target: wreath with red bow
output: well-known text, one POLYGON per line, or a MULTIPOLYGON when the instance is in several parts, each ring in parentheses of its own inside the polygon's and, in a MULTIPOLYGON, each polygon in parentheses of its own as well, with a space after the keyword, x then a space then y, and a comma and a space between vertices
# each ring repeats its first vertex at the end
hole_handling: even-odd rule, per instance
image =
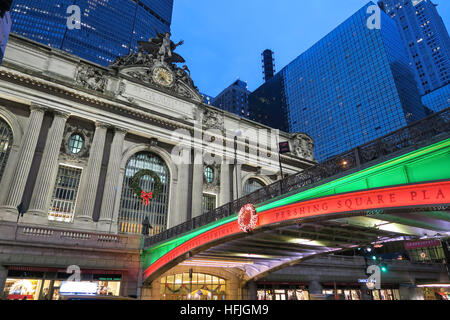
POLYGON ((158 175, 153 171, 144 169, 139 171, 134 175, 132 180, 131 185, 132 190, 137 197, 142 199, 143 204, 149 205, 149 199, 155 198, 159 196, 162 190, 162 186, 161 181, 158 175), (152 177, 154 183, 154 187, 153 191, 148 191, 141 189, 140 185, 140 181, 143 176, 148 176, 152 177))
POLYGON ((247 233, 252 231, 256 228, 258 220, 258 216, 256 212, 256 210, 253 204, 246 204, 240 209, 238 217, 238 223, 241 230, 247 233))

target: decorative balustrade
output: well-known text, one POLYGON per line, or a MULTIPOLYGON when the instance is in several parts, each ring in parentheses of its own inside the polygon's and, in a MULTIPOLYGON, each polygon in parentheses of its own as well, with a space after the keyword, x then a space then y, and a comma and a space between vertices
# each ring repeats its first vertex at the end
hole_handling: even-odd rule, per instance
POLYGON ((11 222, 5 222, 0 225, 0 240, 30 242, 43 244, 60 245, 72 245, 81 247, 85 247, 105 249, 119 249, 136 250, 140 249, 140 236, 132 235, 120 235, 80 231, 54 228, 50 227, 42 227, 17 225, 11 222))
POLYGON ((233 201, 210 212, 203 214, 154 236, 145 239, 145 247, 161 242, 221 219, 234 214, 238 212, 242 206, 248 203, 258 204, 294 191, 310 188, 316 184, 337 175, 355 170, 370 162, 379 161, 398 152, 406 151, 411 148, 420 146, 421 144, 437 142, 449 138, 450 128, 450 107, 426 118, 358 147, 297 173, 287 177, 241 198, 233 201))

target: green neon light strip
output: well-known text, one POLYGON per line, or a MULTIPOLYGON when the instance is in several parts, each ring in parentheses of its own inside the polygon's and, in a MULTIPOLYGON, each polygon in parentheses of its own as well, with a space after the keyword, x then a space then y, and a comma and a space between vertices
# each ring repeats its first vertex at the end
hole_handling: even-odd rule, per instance
MULTIPOLYGON (((347 183, 351 180, 359 179, 365 177, 375 174, 378 171, 385 170, 390 167, 401 164, 405 165, 405 162, 416 159, 416 158, 450 146, 450 139, 448 139, 438 143, 409 153, 355 173, 332 181, 330 182, 294 195, 285 198, 260 207, 256 210, 258 213, 289 204, 304 200, 307 200, 321 196, 343 193, 344 192, 333 192, 332 189, 339 186, 343 183, 347 183)), ((378 185, 379 187, 384 186, 395 185, 405 183, 423 182, 424 181, 400 181, 399 183, 395 183, 392 179, 386 179, 386 177, 378 177, 381 181, 378 185)), ((437 169, 444 175, 448 173, 450 166, 437 169)), ((357 188, 354 190, 349 190, 346 192, 367 189, 367 188, 357 188)), ((450 178, 448 175, 440 177, 440 179, 450 178)), ((448 153, 448 150, 441 150, 445 153, 448 153)), ((437 154, 433 154, 434 157, 437 154)), ((436 170, 437 166, 434 167, 436 170)))
MULTIPOLYGON (((409 153, 355 173, 316 187, 260 207, 255 210, 259 213, 278 207, 304 200, 308 200, 322 196, 366 189, 376 186, 369 186, 364 182, 365 186, 360 185, 353 190, 350 189, 337 192, 334 190, 343 184, 364 178, 368 178, 380 171, 384 173, 391 169, 397 165, 406 165, 408 161, 412 163, 416 160, 420 168, 421 166, 417 158, 422 156, 419 160, 435 157, 442 158, 436 166, 433 161, 433 167, 440 179, 450 178, 449 152, 450 138, 441 142, 435 144, 409 153), (428 153, 429 157, 425 157, 428 153)), ((230 222, 237 220, 237 212, 236 214, 205 226, 179 237, 160 244, 145 250, 145 264, 147 267, 178 246, 191 239, 205 232, 230 222)), ((378 180, 377 187, 395 185, 410 182, 410 183, 427 181, 419 178, 413 179, 406 177, 408 181, 393 181, 393 179, 386 179, 385 175, 379 175, 378 180)), ((420 177, 428 177, 429 181, 433 175, 428 171, 420 177)))

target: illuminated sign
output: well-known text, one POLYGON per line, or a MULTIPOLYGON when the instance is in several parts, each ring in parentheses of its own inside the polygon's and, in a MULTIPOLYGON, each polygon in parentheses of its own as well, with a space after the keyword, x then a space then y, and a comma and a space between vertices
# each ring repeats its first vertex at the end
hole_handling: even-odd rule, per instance
POLYGON ((440 246, 441 244, 440 240, 421 240, 419 241, 412 241, 404 242, 404 246, 406 250, 410 250, 419 248, 423 248, 440 246))
POLYGON ((64 281, 61 285, 59 291, 61 295, 93 295, 97 294, 98 288, 98 284, 94 282, 86 282, 68 281, 64 281))
MULTIPOLYGON (((450 181, 442 182, 401 186, 368 190, 320 198, 292 204, 272 209, 259 213, 258 223, 257 228, 277 223, 308 217, 312 217, 343 213, 363 211, 374 209, 389 209, 407 207, 414 207, 428 205, 440 205, 449 203, 450 195, 450 181)), ((203 233, 181 244, 161 257, 148 267, 144 274, 146 278, 163 266, 180 256, 194 249, 219 239, 242 232, 241 231, 237 221, 235 220, 203 233)))

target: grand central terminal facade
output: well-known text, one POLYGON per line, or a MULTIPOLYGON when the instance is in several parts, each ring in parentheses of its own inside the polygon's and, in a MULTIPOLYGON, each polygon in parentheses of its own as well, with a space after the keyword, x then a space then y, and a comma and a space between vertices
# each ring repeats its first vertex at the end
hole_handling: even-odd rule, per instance
MULTIPOLYGON (((156 57, 143 50, 129 56, 119 58, 107 69, 16 35, 11 35, 0 72, 0 290, 4 298, 58 299, 60 286, 71 274, 67 272, 69 266, 78 266, 82 281, 96 282, 99 293, 141 297, 141 253, 143 222, 150 226, 149 235, 154 235, 281 179, 280 165, 285 176, 296 173, 315 164, 312 139, 306 134, 289 134, 278 131, 204 104, 201 96, 192 81, 188 67, 180 68, 167 57, 156 57), (278 142, 289 142, 291 152, 282 155, 279 162, 278 142)), ((206 290, 217 299, 242 299, 238 273, 223 271, 213 274, 210 268, 179 267, 159 279, 158 298, 173 295, 176 290, 169 283, 180 283, 183 290, 186 279, 195 280, 196 290, 206 290)))

